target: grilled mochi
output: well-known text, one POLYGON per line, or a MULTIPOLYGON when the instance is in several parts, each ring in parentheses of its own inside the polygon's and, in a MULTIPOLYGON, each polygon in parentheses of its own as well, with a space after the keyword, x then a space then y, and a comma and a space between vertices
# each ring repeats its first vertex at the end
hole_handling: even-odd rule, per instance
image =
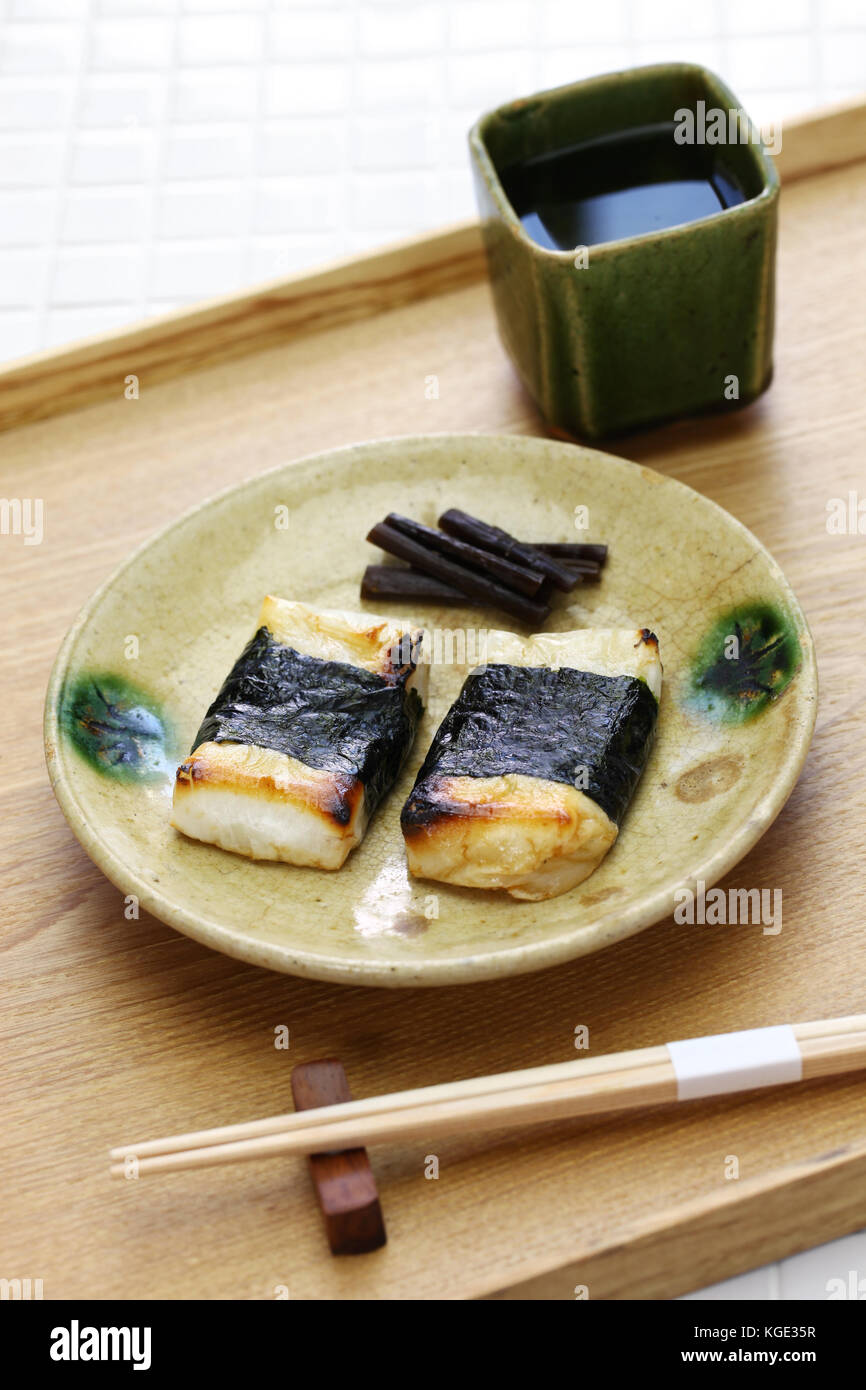
POLYGON ((427 665, 419 665, 421 632, 368 614, 321 609, 268 596, 264 601, 258 627, 205 715, 189 757, 177 768, 171 824, 188 836, 252 858, 337 870, 363 837, 370 817, 396 778, 415 737, 426 694, 427 665))
POLYGON ((541 900, 566 892, 589 876, 609 851, 647 759, 656 725, 662 675, 656 636, 645 630, 590 630, 534 635, 526 640, 507 632, 488 632, 485 664, 471 673, 437 732, 400 817, 410 870, 416 876, 469 887, 506 890, 516 899, 541 900))

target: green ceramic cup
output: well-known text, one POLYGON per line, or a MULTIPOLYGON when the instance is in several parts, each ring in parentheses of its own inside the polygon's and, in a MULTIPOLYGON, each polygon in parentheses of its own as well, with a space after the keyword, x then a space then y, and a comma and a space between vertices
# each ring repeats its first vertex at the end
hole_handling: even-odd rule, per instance
MULTIPOLYGON (((718 153, 746 196, 744 201, 693 222, 590 246, 584 253, 546 249, 528 236, 504 192, 500 171, 539 155, 631 129, 684 119, 676 113, 691 110, 706 137, 711 112, 743 112, 735 97, 717 77, 697 65, 667 64, 615 73, 518 100, 483 116, 469 134, 470 151, 500 334, 520 376, 555 433, 595 439, 673 417, 743 404, 757 397, 771 382, 776 235, 779 182, 775 167, 747 116, 718 153)), ((719 144, 720 126, 706 142, 719 144)))

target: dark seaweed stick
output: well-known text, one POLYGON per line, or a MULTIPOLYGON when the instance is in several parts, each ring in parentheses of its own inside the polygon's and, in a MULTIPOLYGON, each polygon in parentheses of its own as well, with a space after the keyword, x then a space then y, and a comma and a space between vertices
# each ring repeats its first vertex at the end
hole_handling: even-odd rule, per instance
POLYGON ((578 583, 592 583, 601 581, 602 567, 592 562, 567 562, 567 567, 576 577, 578 583))
MULTIPOLYGON (((563 562, 571 573, 576 577, 575 583, 589 583, 598 582, 602 574, 602 567, 595 561, 575 561, 569 560, 563 562)), ((553 585, 547 578, 544 585, 536 597, 543 599, 549 599, 553 585)))
POLYGON ((567 561, 567 567, 580 576, 583 582, 589 582, 600 579, 602 571, 602 566, 592 561, 567 561))
POLYGON ((510 589, 534 597, 545 581, 545 573, 505 559, 489 550, 484 550, 398 514, 391 513, 385 519, 385 524, 392 526, 420 544, 433 549, 458 563, 491 575, 510 589))
POLYGON ((457 509, 450 509, 439 517, 439 526, 447 533, 482 549, 487 549, 527 568, 540 570, 561 591, 570 592, 577 582, 576 574, 552 556, 522 543, 508 533, 457 509))
POLYGON ((602 566, 606 563, 608 551, 607 544, 528 542, 524 542, 530 548, 538 550, 569 566, 591 563, 602 566))
POLYGON ((397 601, 413 600, 443 604, 467 604, 467 598, 465 594, 451 585, 415 569, 388 565, 367 565, 361 582, 361 598, 397 601))
MULTIPOLYGON (((405 566, 371 564, 366 567, 361 584, 361 597, 369 600, 392 601, 400 602, 413 600, 448 605, 466 605, 469 600, 465 594, 451 585, 413 568, 405 566)), ((578 584, 599 582, 601 571, 597 565, 590 570, 578 571, 578 584)), ((536 598, 546 601, 549 596, 549 581, 545 580, 544 584, 536 598)), ((487 607, 493 605, 474 600, 477 605, 487 607)))
POLYGON ((421 545, 392 526, 382 522, 373 527, 366 538, 369 542, 379 546, 388 553, 406 561, 418 569, 457 588, 474 600, 484 605, 494 605, 526 624, 543 623, 550 614, 550 606, 513 592, 479 572, 472 571, 421 545))

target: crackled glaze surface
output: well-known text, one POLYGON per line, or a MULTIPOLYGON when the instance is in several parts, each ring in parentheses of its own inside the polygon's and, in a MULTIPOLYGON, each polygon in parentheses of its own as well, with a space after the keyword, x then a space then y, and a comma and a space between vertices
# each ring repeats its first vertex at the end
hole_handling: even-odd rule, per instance
MULTIPOLYGON (((708 886, 745 854, 780 811, 802 766, 814 723, 817 683, 812 642, 802 613, 778 566, 750 533, 713 503, 673 479, 593 450, 523 436, 429 436, 363 444, 277 469, 201 506, 148 544, 87 604, 59 654, 46 701, 46 747, 56 795, 76 835, 111 880, 165 922, 217 949, 277 970, 346 982, 397 985, 470 981, 541 968, 608 945, 671 913, 675 889, 701 878, 708 886), (547 625, 559 630, 582 626, 648 626, 658 634, 665 674, 656 746, 615 846, 597 872, 571 893, 542 903, 518 903, 505 896, 409 880, 398 815, 433 732, 459 688, 467 667, 441 659, 430 669, 430 701, 413 754, 361 846, 338 874, 252 862, 182 838, 169 825, 171 776, 148 764, 146 777, 117 776, 69 728, 66 714, 96 672, 103 697, 128 689, 176 735, 180 755, 187 750, 206 708, 253 629, 264 593, 273 592, 328 607, 356 607, 362 567, 378 554, 363 540, 368 527, 394 508, 431 524, 448 505, 481 514, 526 538, 607 540, 611 554, 602 583, 565 595, 547 625), (717 689, 720 627, 751 614, 765 623, 743 642, 751 665, 739 683, 726 683, 717 702, 695 698, 695 680, 708 671, 717 689), (589 508, 589 531, 574 531, 576 507, 589 508), (728 717, 743 688, 750 718, 728 717), (138 659, 126 659, 128 634, 138 635, 138 659), (289 527, 274 526, 281 508, 288 508, 289 527), (755 679, 775 689, 754 694, 755 679), (786 640, 766 653, 778 630, 786 640)), ((392 615, 451 633, 507 625, 501 614, 427 607, 392 615)))

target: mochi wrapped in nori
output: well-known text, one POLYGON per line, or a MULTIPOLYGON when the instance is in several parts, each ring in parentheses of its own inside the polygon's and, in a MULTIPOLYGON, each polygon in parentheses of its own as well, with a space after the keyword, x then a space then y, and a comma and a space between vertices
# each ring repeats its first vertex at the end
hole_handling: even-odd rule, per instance
POLYGON ((485 665, 472 672, 438 730, 400 817, 411 872, 417 876, 469 887, 507 890, 514 898, 541 900, 567 891, 592 874, 617 837, 619 826, 647 760, 656 725, 662 672, 655 635, 644 629, 538 634, 525 640, 507 632, 489 632, 485 665))
POLYGON ((177 769, 171 824, 188 836, 251 857, 336 870, 363 837, 369 818, 396 778, 414 740, 426 693, 427 666, 418 664, 421 633, 368 614, 321 610, 269 596, 265 599, 257 629, 206 714, 187 759, 177 769))

